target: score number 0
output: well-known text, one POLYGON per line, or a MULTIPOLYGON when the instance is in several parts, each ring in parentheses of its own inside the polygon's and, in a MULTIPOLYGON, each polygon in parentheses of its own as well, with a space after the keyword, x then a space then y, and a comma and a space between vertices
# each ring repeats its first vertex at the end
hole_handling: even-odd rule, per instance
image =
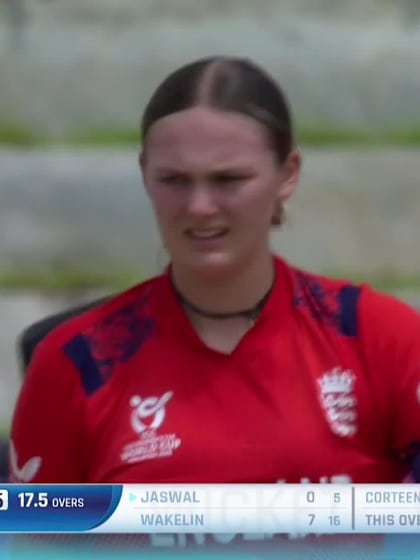
MULTIPOLYGON (((331 526, 340 526, 340 515, 334 515, 329 517, 329 522, 331 526)), ((315 503, 315 491, 307 491, 307 503, 315 503)), ((339 492, 335 492, 333 496, 333 502, 337 504, 341 502, 341 496, 339 492)), ((316 514, 308 514, 309 520, 309 526, 313 525, 315 518, 316 514)))

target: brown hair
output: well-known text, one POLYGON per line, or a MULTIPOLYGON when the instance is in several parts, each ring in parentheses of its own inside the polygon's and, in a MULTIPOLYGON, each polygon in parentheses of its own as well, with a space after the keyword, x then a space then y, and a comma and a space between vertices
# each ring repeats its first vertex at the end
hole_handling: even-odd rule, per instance
MULTIPOLYGON (((144 111, 141 124, 141 134, 144 142, 152 125, 161 118, 200 104, 221 110, 242 113, 255 119, 264 125, 269 133, 276 155, 282 164, 294 147, 293 124, 287 100, 282 90, 268 73, 251 61, 246 59, 226 57, 209 57, 192 62, 181 67, 169 75, 155 90, 144 111)), ((283 214, 282 204, 276 207, 271 224, 276 225, 282 224, 283 214)))

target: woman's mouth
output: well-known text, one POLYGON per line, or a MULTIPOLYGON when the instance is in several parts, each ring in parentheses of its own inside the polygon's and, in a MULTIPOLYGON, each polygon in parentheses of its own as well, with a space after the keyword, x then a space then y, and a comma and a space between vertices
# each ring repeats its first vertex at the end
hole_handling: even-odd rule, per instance
POLYGON ((189 237, 193 239, 206 241, 207 240, 213 240, 218 239, 224 236, 228 232, 228 228, 190 228, 185 232, 189 237))

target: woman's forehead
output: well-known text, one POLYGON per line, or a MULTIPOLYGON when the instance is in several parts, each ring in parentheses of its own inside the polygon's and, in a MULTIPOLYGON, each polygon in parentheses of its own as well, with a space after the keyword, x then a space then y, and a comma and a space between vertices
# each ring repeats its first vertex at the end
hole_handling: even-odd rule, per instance
POLYGON ((263 125, 248 116, 232 112, 224 112, 202 107, 196 107, 161 118, 151 128, 148 135, 146 144, 148 155, 159 161, 164 165, 165 161, 196 160, 209 160, 221 163, 236 160, 249 159, 251 153, 255 157, 271 150, 268 142, 267 133, 263 125))

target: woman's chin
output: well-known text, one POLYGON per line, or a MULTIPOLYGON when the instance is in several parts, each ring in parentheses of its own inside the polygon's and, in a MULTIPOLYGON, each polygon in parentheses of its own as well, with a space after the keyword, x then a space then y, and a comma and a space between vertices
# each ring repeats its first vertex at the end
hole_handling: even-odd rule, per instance
POLYGON ((185 263, 190 270, 201 275, 219 275, 233 271, 238 262, 238 261, 234 256, 224 252, 215 252, 199 255, 195 255, 185 263))

